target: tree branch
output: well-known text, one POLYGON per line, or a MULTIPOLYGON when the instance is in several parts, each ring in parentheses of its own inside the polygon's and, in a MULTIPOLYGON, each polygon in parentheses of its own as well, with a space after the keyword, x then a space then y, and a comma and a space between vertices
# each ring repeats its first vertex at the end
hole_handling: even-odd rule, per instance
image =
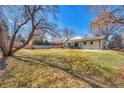
MULTIPOLYGON (((11 43, 10 44, 9 51, 10 53, 12 49, 15 41, 16 36, 19 31, 20 28, 26 24, 29 20, 29 18, 26 19, 26 20, 17 27, 17 30, 16 28, 12 37, 11 43)), ((16 26, 16 25, 15 24, 15 26, 16 26)))

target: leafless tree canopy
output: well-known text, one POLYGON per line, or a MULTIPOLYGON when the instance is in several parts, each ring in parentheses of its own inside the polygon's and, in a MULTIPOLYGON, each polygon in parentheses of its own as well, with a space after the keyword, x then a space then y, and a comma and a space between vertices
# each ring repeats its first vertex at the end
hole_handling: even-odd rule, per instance
POLYGON ((63 30, 63 34, 66 40, 69 40, 73 38, 76 34, 74 30, 68 28, 64 28, 63 30))
POLYGON ((0 14, 0 19, 1 21, 4 20, 4 24, 3 21, 0 25, 0 36, 1 34, 0 41, 0 47, 2 51, 4 57, 5 56, 10 56, 12 55, 17 51, 24 47, 29 43, 33 36, 34 32, 38 29, 40 29, 42 31, 43 29, 52 30, 52 26, 54 26, 48 22, 47 17, 48 19, 48 14, 52 14, 55 18, 56 17, 55 13, 58 12, 58 7, 56 6, 45 6, 37 5, 39 6, 34 5, 28 6, 30 5, 27 5, 23 6, 1 6, 0 9, 2 9, 1 13, 0 11, 1 16, 0 14), (25 34, 27 38, 25 42, 20 46, 16 48, 13 48, 14 43, 18 34, 24 35, 25 34), (5 45, 3 41, 2 40, 2 39, 6 39, 2 37, 2 33, 3 33, 5 28, 7 28, 3 25, 6 24, 10 25, 11 26, 7 29, 9 34, 9 35, 11 38, 9 46, 7 44, 5 45), (7 47, 5 50, 4 47, 7 47))
POLYGON ((55 30, 55 34, 52 35, 53 39, 54 41, 54 39, 58 40, 62 42, 69 40, 75 37, 76 36, 76 32, 72 29, 68 28, 65 28, 61 29, 57 29, 55 30))
POLYGON ((95 15, 93 20, 92 21, 90 25, 90 31, 93 33, 100 35, 104 35, 106 40, 106 42, 108 42, 109 36, 110 36, 115 33, 118 32, 123 31, 122 28, 123 30, 124 22, 124 12, 123 14, 124 10, 124 7, 122 6, 96 6, 92 9, 95 9, 93 10, 98 12, 94 14, 97 14, 95 15))

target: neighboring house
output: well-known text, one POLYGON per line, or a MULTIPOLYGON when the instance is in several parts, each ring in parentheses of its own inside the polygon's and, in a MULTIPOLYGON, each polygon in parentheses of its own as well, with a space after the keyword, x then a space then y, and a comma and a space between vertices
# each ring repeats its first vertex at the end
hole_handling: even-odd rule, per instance
POLYGON ((63 43, 61 41, 57 40, 55 42, 55 40, 51 42, 51 46, 52 44, 54 48, 62 48, 63 47, 63 43))
POLYGON ((64 45, 65 48, 74 48, 87 49, 103 49, 105 46, 105 41, 103 36, 98 36, 96 37, 89 37, 80 39, 76 39, 67 41, 65 41, 63 45, 64 45))

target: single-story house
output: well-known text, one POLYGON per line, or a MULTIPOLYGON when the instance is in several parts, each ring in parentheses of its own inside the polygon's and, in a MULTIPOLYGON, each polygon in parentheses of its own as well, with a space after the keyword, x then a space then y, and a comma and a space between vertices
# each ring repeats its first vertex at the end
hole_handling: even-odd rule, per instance
POLYGON ((54 48, 62 48, 63 47, 63 43, 61 41, 57 40, 55 42, 55 40, 51 42, 51 46, 52 44, 54 48))
POLYGON ((97 37, 93 36, 95 37, 90 37, 79 39, 77 39, 66 41, 63 43, 64 48, 73 48, 86 49, 103 49, 105 46, 105 41, 104 36, 95 36, 97 37))

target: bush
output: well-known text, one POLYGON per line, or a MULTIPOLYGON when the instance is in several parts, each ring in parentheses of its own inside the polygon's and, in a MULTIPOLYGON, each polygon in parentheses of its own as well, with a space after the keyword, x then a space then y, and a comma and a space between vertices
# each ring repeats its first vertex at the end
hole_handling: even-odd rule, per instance
POLYGON ((123 48, 122 39, 121 35, 120 34, 117 34, 113 35, 109 43, 108 47, 111 49, 122 49, 123 48))
POLYGON ((50 44, 46 39, 45 41, 42 39, 39 40, 35 39, 32 41, 33 46, 34 45, 49 45, 50 44))

